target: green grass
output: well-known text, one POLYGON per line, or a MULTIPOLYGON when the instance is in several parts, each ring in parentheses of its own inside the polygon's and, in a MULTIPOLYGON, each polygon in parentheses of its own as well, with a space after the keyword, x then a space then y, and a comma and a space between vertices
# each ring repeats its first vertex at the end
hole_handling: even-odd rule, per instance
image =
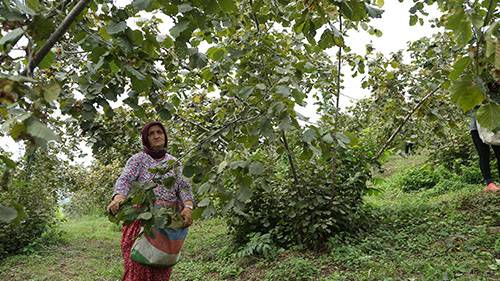
MULTIPOLYGON (((500 225, 500 195, 482 193, 482 186, 456 183, 450 191, 445 187, 409 193, 402 192, 398 186, 399 172, 421 160, 409 159, 410 165, 399 159, 400 167, 376 186, 382 191, 378 194, 367 196, 365 201, 375 215, 369 230, 356 236, 343 234, 330 238, 327 249, 317 252, 295 249, 284 251, 274 260, 252 257, 238 258, 230 252, 230 237, 225 223, 220 219, 196 222, 191 229, 183 251, 183 260, 175 267, 171 280, 330 280, 500 280, 500 233, 490 233, 493 227, 500 225)), ((13 256, 0 263, 0 280, 120 280, 123 268, 119 245, 120 235, 118 228, 101 217, 84 217, 77 220, 70 220, 62 224, 64 243, 39 249, 30 254, 13 256)))

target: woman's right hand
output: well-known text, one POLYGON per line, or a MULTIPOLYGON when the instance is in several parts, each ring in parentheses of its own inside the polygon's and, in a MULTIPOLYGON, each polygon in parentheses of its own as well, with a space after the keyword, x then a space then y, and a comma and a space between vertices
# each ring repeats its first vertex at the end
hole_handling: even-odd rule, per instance
POLYGON ((110 204, 107 206, 106 210, 112 214, 115 215, 118 211, 122 202, 126 200, 126 196, 120 194, 116 194, 110 204))

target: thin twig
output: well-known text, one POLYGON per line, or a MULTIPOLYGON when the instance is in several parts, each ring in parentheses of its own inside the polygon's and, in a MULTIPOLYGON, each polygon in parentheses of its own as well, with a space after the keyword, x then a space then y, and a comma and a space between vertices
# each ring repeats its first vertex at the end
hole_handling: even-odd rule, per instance
POLYGON ((423 105, 426 100, 440 89, 443 84, 441 84, 438 86, 424 97, 413 109, 405 118, 402 122, 396 129, 384 144, 378 152, 375 157, 372 158, 372 160, 376 160, 381 156, 384 151, 394 139, 401 130, 403 126, 407 123, 411 116, 423 105))

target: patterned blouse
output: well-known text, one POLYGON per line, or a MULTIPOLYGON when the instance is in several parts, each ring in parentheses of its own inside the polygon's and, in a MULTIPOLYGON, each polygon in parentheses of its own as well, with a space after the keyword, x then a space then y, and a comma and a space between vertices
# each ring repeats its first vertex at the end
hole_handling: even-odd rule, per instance
MULTIPOLYGON (((120 194, 127 196, 133 181, 146 182, 150 180, 155 175, 149 171, 149 169, 162 165, 164 165, 170 160, 177 160, 171 155, 167 154, 161 159, 155 159, 144 152, 139 152, 128 159, 125 167, 121 175, 115 183, 113 195, 120 194)), ((182 168, 179 164, 179 168, 176 175, 176 180, 170 189, 167 188, 162 185, 158 185, 154 190, 157 199, 169 201, 179 201, 184 202, 189 200, 194 202, 194 200, 190 184, 183 179, 182 174, 182 168)), ((173 176, 173 171, 169 171, 166 175, 160 175, 160 177, 164 177, 173 176)))

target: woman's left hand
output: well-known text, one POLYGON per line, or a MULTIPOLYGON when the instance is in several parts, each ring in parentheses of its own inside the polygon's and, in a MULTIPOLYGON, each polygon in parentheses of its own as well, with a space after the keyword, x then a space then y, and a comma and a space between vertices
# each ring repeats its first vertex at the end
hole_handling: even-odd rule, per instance
POLYGON ((189 208, 183 208, 183 209, 180 214, 183 220, 184 226, 184 227, 188 227, 192 225, 193 222, 192 217, 192 210, 189 208))

